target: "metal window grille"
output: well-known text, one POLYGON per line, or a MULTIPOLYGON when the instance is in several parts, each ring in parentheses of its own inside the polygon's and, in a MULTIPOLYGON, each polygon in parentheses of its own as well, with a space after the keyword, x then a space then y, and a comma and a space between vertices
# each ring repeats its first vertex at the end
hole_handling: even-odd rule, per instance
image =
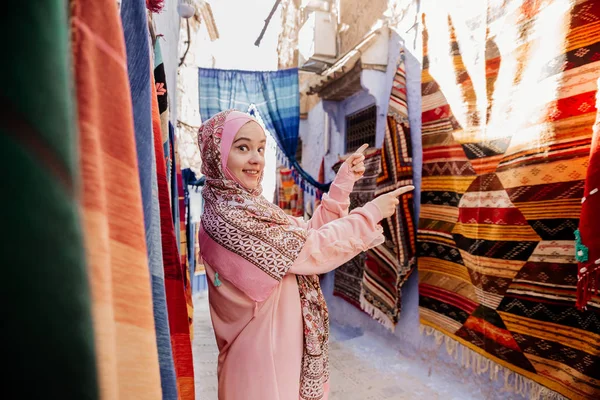
POLYGON ((352 152, 359 148, 363 143, 368 143, 370 147, 375 147, 376 131, 376 106, 374 105, 362 110, 346 116, 346 153, 352 152))
POLYGON ((301 164, 302 160, 302 149, 303 145, 302 140, 301 138, 298 138, 298 142, 297 147, 296 154, 295 156, 298 163, 301 164))

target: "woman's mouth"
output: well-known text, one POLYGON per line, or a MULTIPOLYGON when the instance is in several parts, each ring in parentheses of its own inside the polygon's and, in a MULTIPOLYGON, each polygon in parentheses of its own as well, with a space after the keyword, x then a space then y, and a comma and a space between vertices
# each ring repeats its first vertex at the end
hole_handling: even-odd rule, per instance
POLYGON ((244 173, 250 176, 254 177, 258 177, 260 173, 260 171, 254 170, 243 170, 244 173))

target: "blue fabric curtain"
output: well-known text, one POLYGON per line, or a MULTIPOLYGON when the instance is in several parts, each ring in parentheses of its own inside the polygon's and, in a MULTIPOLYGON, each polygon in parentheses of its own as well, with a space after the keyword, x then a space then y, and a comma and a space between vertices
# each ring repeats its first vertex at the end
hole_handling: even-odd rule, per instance
POLYGON ((252 103, 256 107, 266 127, 273 135, 279 147, 289 161, 290 167, 297 172, 296 178, 325 193, 329 189, 329 184, 320 183, 303 170, 295 158, 298 141, 299 125, 299 100, 298 69, 291 69, 263 72, 231 70, 207 69, 199 68, 199 98, 201 119, 205 121, 217 113, 229 109, 236 109, 247 113, 252 103))

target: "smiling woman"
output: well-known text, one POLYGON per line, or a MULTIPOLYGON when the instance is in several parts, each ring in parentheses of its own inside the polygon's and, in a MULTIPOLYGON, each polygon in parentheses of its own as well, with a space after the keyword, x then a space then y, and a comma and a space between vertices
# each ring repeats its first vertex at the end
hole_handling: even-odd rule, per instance
POLYGON ((219 350, 218 389, 220 400, 268 399, 327 400, 329 384, 328 355, 329 321, 327 307, 320 287, 318 275, 330 271, 362 252, 381 243, 384 239, 378 221, 395 213, 398 195, 414 188, 406 187, 379 197, 348 214, 349 196, 354 184, 364 173, 364 145, 347 159, 310 221, 289 216, 262 196, 262 179, 264 172, 267 137, 259 123, 249 115, 235 110, 228 110, 216 114, 201 126, 199 134, 203 172, 207 179, 202 193, 205 203, 199 240, 209 282, 209 301, 213 326, 219 350))

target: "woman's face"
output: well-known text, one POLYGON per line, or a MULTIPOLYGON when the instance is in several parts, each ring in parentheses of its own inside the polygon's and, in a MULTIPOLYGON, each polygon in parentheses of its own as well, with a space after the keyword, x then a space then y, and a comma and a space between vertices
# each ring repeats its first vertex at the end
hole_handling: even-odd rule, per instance
POLYGON ((259 184, 259 180, 264 168, 265 162, 264 156, 266 144, 266 137, 261 127, 255 121, 250 121, 241 127, 234 138, 227 162, 227 167, 237 180, 248 190, 253 190, 257 188, 259 184))

